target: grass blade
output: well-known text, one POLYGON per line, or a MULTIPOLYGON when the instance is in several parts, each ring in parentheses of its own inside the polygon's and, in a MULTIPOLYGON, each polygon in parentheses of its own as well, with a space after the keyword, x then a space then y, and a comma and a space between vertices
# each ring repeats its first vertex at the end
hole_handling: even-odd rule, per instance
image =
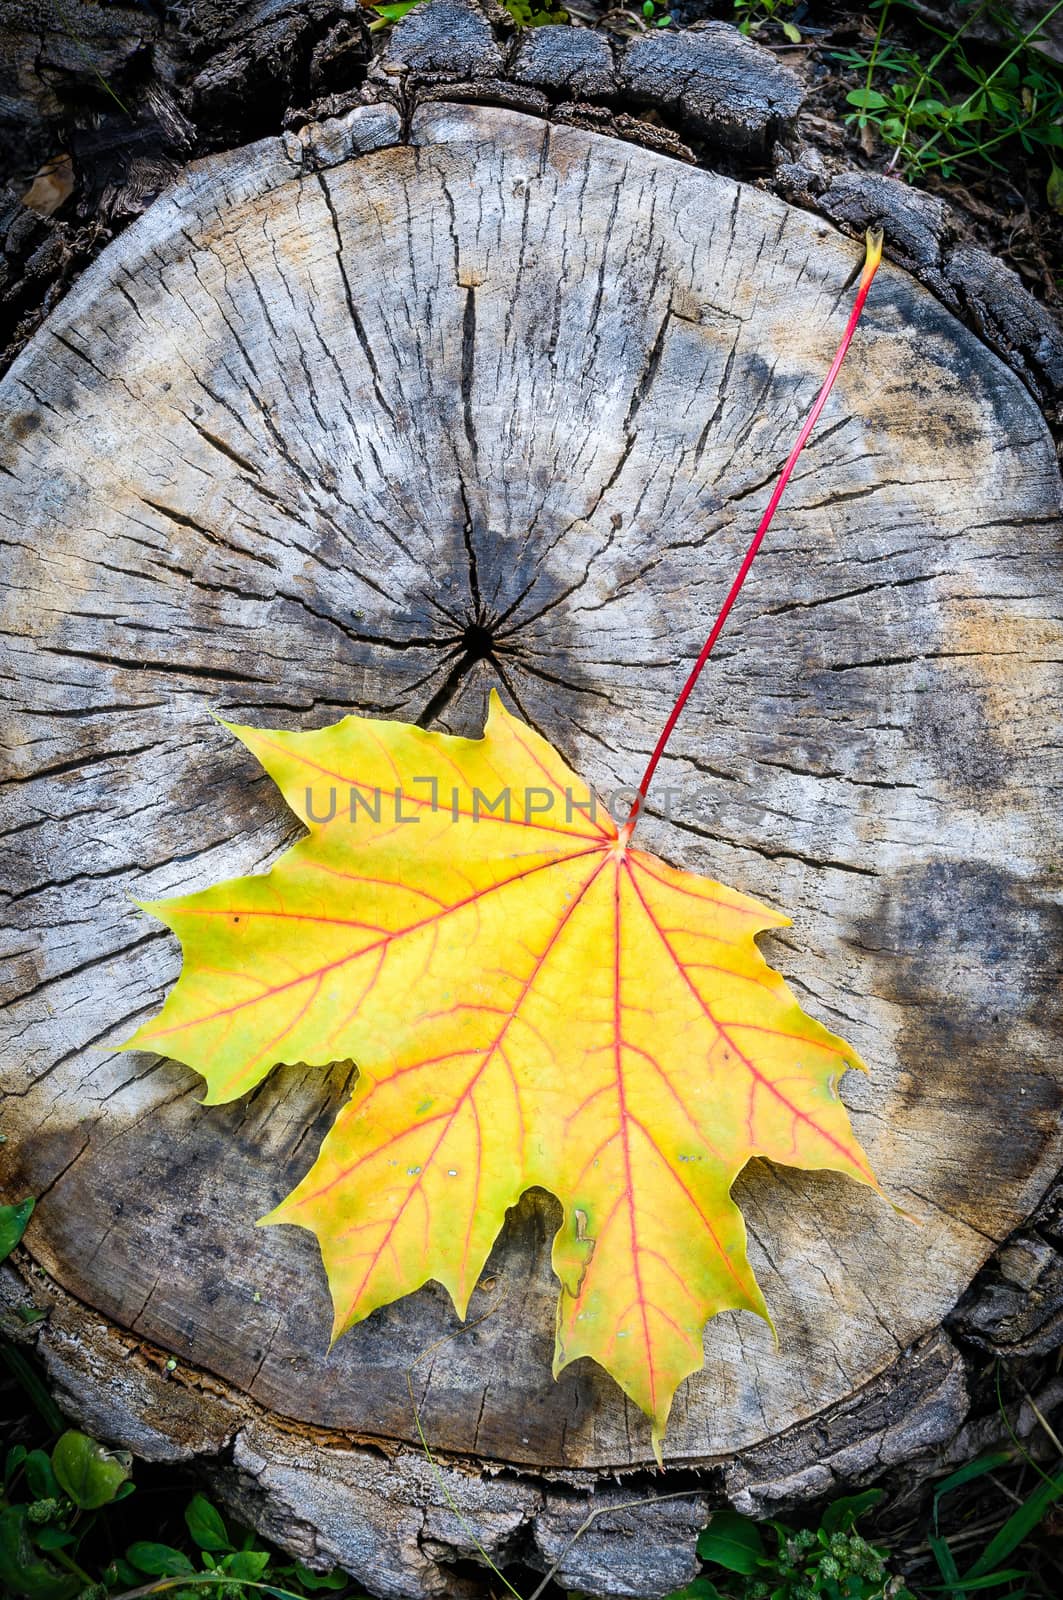
POLYGON ((1063 1495, 1063 1474, 1054 1478, 1048 1478, 1035 1489, 1026 1502, 1013 1513, 964 1576, 964 1583, 991 1572, 1025 1540, 1042 1519, 1051 1505, 1063 1495))

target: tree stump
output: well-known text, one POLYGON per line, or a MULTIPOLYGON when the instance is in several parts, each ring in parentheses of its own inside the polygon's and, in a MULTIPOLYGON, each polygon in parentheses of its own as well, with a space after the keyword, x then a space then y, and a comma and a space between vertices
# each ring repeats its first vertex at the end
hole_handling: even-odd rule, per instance
MULTIPOLYGON (((492 1556, 549 1567, 586 1511, 673 1487, 654 1477, 648 1424, 588 1362, 552 1380, 554 1201, 530 1192, 512 1215, 470 1312, 487 1320, 461 1334, 448 1299, 432 1284, 328 1345, 329 1299, 313 1239, 298 1229, 253 1226, 307 1170, 356 1070, 284 1067, 239 1105, 202 1108, 196 1075, 172 1061, 110 1050, 156 1009, 179 968, 175 941, 130 904, 264 868, 299 832, 275 789, 210 713, 273 726, 319 727, 352 709, 478 734, 491 685, 602 792, 635 782, 836 346, 861 248, 771 195, 598 135, 499 110, 432 103, 407 128, 383 105, 199 163, 106 251, 49 319, 4 380, 0 510, 9 556, 3 590, 10 772, 4 867, 10 942, 3 1195, 38 1194, 24 1287, 52 1309, 40 1343, 67 1405, 101 1434, 155 1457, 204 1456, 227 1496, 306 1560, 341 1561, 380 1596, 464 1592, 449 1564, 473 1549, 420 1451, 406 1373, 453 1495, 492 1556)), ((1019 380, 908 275, 885 266, 844 370, 714 661, 669 746, 643 845, 789 911, 794 927, 762 942, 810 1012, 854 1042, 871 1071, 842 1085, 858 1133, 899 1212, 838 1177, 751 1165, 738 1185, 756 1269, 781 1333, 736 1313, 708 1325, 705 1370, 680 1389, 665 1447, 669 1467, 721 1467, 727 1491, 855 1477, 951 1431, 963 1413, 962 1377, 938 1325, 991 1250, 1031 1209, 1060 1163, 1061 1065, 1051 1043, 1058 758, 1058 471, 1042 417, 1019 380)), ((683 1476, 684 1498, 603 1518, 562 1560, 561 1580, 594 1593, 656 1594, 688 1577, 710 1480, 683 1476)))

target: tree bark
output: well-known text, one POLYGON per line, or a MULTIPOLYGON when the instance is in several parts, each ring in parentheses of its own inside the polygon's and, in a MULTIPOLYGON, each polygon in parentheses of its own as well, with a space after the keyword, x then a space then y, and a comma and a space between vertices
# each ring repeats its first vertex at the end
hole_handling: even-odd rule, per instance
MULTIPOLYGON (((299 832, 271 785, 210 717, 314 728, 354 710, 478 734, 492 685, 602 792, 635 782, 838 341, 860 252, 824 222, 753 188, 596 135, 504 111, 435 103, 403 121, 384 104, 198 163, 88 270, 3 379, 4 678, 12 754, 6 854, 11 1000, 6 1016, 4 1195, 41 1194, 26 1245, 53 1284, 47 1358, 78 1414, 146 1454, 216 1456, 224 1487, 264 1529, 312 1560, 339 1559, 379 1595, 458 1593, 445 1562, 471 1550, 421 1452, 405 1373, 413 1364, 420 1419, 465 1513, 493 1554, 550 1565, 587 1500, 635 1498, 609 1476, 652 1464, 648 1425, 587 1362, 551 1381, 553 1201, 531 1192, 512 1215, 470 1312, 487 1320, 460 1334, 449 1301, 431 1285, 328 1346, 328 1295, 311 1238, 254 1224, 304 1173, 356 1070, 283 1067, 240 1105, 202 1108, 194 1074, 169 1060, 113 1052, 176 978, 175 942, 130 905, 265 867, 299 832)), ((1021 382, 904 271, 885 266, 853 350, 711 669, 671 743, 643 829, 644 846, 786 909, 794 927, 763 942, 809 1011, 853 1040, 872 1070, 842 1092, 896 1211, 839 1178, 751 1165, 737 1186, 756 1268, 781 1335, 739 1314, 709 1324, 705 1370, 680 1390, 666 1444, 668 1466, 737 1472, 773 1453, 799 1476, 815 1437, 843 1475, 945 1436, 963 1416, 962 1368, 938 1326, 990 1252, 1034 1207, 1060 1163, 1061 1071, 1053 1040, 1059 627, 1057 466, 1042 417, 1021 382)), ((686 1577, 706 1492, 696 1487, 670 1510, 615 1513, 634 1534, 588 1533, 565 1559, 563 1581, 591 1592, 661 1593, 686 1577)))

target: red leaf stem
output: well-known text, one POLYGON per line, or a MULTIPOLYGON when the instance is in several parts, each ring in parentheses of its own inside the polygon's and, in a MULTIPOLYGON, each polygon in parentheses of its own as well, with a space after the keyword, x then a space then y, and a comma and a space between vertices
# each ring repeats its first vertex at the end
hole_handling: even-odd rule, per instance
POLYGON ((824 407, 837 377, 859 321, 871 284, 881 260, 883 236, 881 230, 868 230, 866 237, 866 257, 852 311, 825 380, 782 470, 757 529, 705 643, 665 723, 638 787, 637 795, 618 839, 621 849, 627 845, 643 808, 649 787, 663 752, 686 703, 708 660, 769 528, 796 463, 824 407))

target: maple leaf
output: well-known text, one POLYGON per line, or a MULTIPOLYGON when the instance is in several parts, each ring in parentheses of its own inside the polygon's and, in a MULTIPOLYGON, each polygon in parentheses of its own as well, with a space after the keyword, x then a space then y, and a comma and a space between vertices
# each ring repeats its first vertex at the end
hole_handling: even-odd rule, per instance
POLYGON ((552 747, 493 697, 483 740, 462 739, 354 715, 318 732, 278 732, 232 726, 310 831, 268 872, 146 907, 181 938, 184 972, 161 1012, 126 1047, 164 1051, 204 1075, 209 1104, 243 1095, 277 1063, 356 1061, 360 1079, 307 1177, 266 1221, 296 1223, 318 1235, 335 1307, 334 1335, 432 1278, 446 1286, 461 1317, 509 1207, 533 1184, 555 1193, 565 1210, 553 1257, 561 1288, 555 1370, 588 1355, 608 1370, 662 1432, 676 1384, 702 1365, 706 1319, 731 1307, 768 1314, 746 1254, 744 1224, 729 1189, 752 1156, 875 1182, 836 1090, 845 1067, 862 1065, 851 1048, 805 1014, 757 949, 753 936, 789 920, 746 896, 631 847, 552 747))
POLYGON ((565 1213, 552 1252, 560 1287, 555 1374, 582 1356, 598 1361, 652 1420, 656 1455, 677 1384, 702 1365, 706 1321, 729 1308, 768 1314, 746 1253, 745 1227, 730 1188, 753 1156, 807 1169, 831 1169, 878 1189, 837 1091, 844 1070, 862 1065, 853 1049, 805 1013, 757 949, 755 935, 789 919, 728 887, 679 870, 631 845, 632 833, 666 740, 712 649, 841 364, 881 254, 881 238, 869 237, 864 276, 841 344, 709 636, 653 751, 628 820, 620 830, 547 740, 508 712, 494 692, 483 739, 454 738, 402 723, 352 716, 317 732, 270 731, 225 723, 258 759, 309 832, 267 872, 145 907, 180 937, 183 972, 161 1012, 123 1047, 156 1050, 192 1065, 207 1081, 207 1103, 232 1100, 257 1085, 276 1063, 355 1061, 359 1079, 308 1175, 263 1222, 299 1224, 318 1237, 334 1304, 334 1335, 433 1278, 447 1288, 462 1318, 508 1208, 533 1185, 554 1193, 565 1213))

